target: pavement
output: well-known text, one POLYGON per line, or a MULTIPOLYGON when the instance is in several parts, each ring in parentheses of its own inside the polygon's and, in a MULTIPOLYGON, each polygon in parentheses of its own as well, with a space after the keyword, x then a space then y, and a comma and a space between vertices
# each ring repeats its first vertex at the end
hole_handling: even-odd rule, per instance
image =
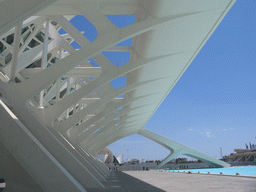
POLYGON ((104 183, 107 186, 106 189, 101 190, 97 189, 88 189, 89 192, 93 192, 95 191, 99 192, 103 191, 116 192, 176 192, 184 191, 185 192, 250 192, 256 192, 256 178, 249 178, 237 176, 228 176, 208 174, 201 174, 195 173, 191 174, 183 173, 152 171, 118 171, 116 172, 112 171, 108 179, 108 182, 104 183))

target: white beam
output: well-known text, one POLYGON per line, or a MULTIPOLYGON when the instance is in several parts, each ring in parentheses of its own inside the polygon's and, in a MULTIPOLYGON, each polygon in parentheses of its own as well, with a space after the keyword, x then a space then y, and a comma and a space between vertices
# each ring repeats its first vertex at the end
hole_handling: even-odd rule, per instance
POLYGON ((104 73, 98 78, 87 85, 83 86, 83 87, 76 91, 71 95, 64 98, 62 100, 58 102, 58 105, 54 105, 44 110, 47 111, 45 114, 44 118, 49 119, 47 120, 52 121, 56 118, 61 115, 62 112, 70 106, 77 102, 82 98, 85 97, 95 89, 106 84, 114 79, 118 77, 123 76, 128 73, 144 66, 154 61, 172 56, 174 55, 172 54, 170 55, 160 56, 158 57, 149 59, 141 58, 136 61, 126 65, 119 67, 117 67, 113 66, 112 70, 108 71, 104 73))
POLYGON ((162 166, 173 158, 174 158, 178 155, 185 155, 189 156, 202 160, 203 162, 207 162, 214 165, 218 167, 227 167, 231 166, 229 164, 204 154, 200 152, 185 146, 181 144, 171 140, 165 137, 146 129, 141 129, 139 132, 139 134, 144 136, 154 141, 163 146, 171 151, 171 154, 160 164, 155 168, 157 169, 162 167, 162 166))
POLYGON ((91 136, 92 133, 98 129, 105 129, 105 125, 109 123, 112 120, 128 114, 131 112, 136 111, 134 110, 142 109, 146 107, 148 107, 153 104, 148 104, 150 105, 135 107, 136 108, 131 108, 124 110, 121 111, 117 113, 112 113, 106 116, 106 118, 97 124, 95 125, 97 126, 92 127, 87 131, 86 132, 82 132, 81 134, 77 136, 76 142, 79 143, 80 143, 88 137, 91 136))
POLYGON ((23 93, 25 98, 27 98, 39 92, 57 78, 61 77, 75 66, 83 62, 109 48, 125 40, 152 30, 173 20, 177 22, 180 20, 190 16, 190 15, 181 16, 161 18, 159 19, 149 19, 143 22, 137 23, 118 29, 112 31, 107 34, 102 35, 97 37, 95 41, 83 47, 79 50, 59 61, 49 69, 44 70, 35 77, 27 80, 26 84, 21 83, 20 86, 22 86, 24 91, 25 89, 27 94, 23 93), (33 82, 37 82, 37 86, 30 86, 35 83, 33 82))
MULTIPOLYGON (((47 62, 48 46, 49 38, 48 40, 49 36, 49 20, 47 20, 46 23, 46 27, 44 39, 43 50, 41 64, 41 68, 43 71, 46 67, 47 62)), ((44 91, 43 89, 40 93, 40 101, 39 105, 42 109, 44 106, 44 91)))
POLYGON ((73 130, 79 130, 78 133, 80 133, 86 128, 100 120, 102 118, 109 114, 115 110, 119 108, 129 104, 137 100, 144 99, 152 95, 146 95, 135 98, 129 98, 125 100, 123 100, 117 103, 109 102, 104 110, 84 123, 82 127, 82 125, 78 127, 73 127, 73 130))
POLYGON ((19 22, 17 26, 15 27, 14 40, 12 52, 12 64, 11 68, 10 81, 14 81, 17 67, 18 60, 19 54, 19 52, 20 48, 19 50, 21 40, 21 36, 22 22, 19 22))
POLYGON ((87 115, 91 113, 96 109, 104 104, 108 103, 109 102, 120 95, 124 94, 133 90, 139 87, 152 82, 155 81, 159 80, 160 79, 157 79, 153 80, 144 82, 134 83, 126 86, 119 89, 115 89, 113 88, 108 90, 101 99, 95 102, 87 107, 81 111, 75 116, 73 116, 67 120, 60 123, 60 126, 67 130, 68 129, 81 119, 82 119, 87 115))

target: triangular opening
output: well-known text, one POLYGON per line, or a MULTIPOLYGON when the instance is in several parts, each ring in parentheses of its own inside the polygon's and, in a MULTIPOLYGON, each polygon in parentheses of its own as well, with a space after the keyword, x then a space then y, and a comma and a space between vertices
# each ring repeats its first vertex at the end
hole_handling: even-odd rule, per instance
POLYGON ((129 63, 130 56, 130 52, 115 52, 109 51, 107 52, 102 52, 115 66, 119 67, 128 63, 129 63))
POLYGON ((98 63, 92 58, 91 58, 87 60, 92 66, 93 67, 100 67, 98 63))
POLYGON ((136 19, 136 15, 106 15, 107 18, 117 27, 124 27, 135 23, 136 19))
POLYGON ((126 83, 126 77, 119 77, 111 81, 110 80, 110 84, 116 89, 119 89, 123 87, 125 87, 126 83))
POLYGON ((92 42, 96 39, 97 35, 97 30, 95 26, 86 18, 82 15, 78 15, 76 16, 70 20, 70 23, 74 25, 79 31, 84 31, 83 35, 91 42, 92 42))
POLYGON ((74 41, 70 44, 73 48, 77 49, 81 49, 81 46, 75 41, 74 41))

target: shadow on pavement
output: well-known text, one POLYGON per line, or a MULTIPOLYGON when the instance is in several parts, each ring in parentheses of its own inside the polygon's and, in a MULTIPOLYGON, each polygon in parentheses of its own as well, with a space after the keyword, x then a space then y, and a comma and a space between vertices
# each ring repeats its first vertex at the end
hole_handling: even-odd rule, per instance
POLYGON ((115 174, 116 175, 111 178, 110 177, 108 183, 106 183, 106 189, 85 189, 89 192, 99 192, 103 191, 112 192, 118 191, 123 192, 164 192, 164 190, 158 188, 143 181, 133 177, 127 174, 120 171, 114 172, 115 174))

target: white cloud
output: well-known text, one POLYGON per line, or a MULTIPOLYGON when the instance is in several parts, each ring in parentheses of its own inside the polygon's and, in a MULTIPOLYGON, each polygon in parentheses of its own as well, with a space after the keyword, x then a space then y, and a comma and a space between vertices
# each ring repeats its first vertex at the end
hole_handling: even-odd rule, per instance
POLYGON ((212 137, 212 133, 210 131, 206 131, 205 133, 207 137, 207 138, 211 138, 212 137))
POLYGON ((207 138, 211 138, 212 136, 212 132, 208 131, 204 131, 206 132, 200 132, 200 134, 205 135, 206 135, 207 138))
POLYGON ((188 129, 188 131, 193 131, 193 129, 188 129))
POLYGON ((231 128, 227 129, 223 129, 223 131, 227 131, 234 130, 234 128, 231 128))

